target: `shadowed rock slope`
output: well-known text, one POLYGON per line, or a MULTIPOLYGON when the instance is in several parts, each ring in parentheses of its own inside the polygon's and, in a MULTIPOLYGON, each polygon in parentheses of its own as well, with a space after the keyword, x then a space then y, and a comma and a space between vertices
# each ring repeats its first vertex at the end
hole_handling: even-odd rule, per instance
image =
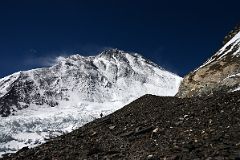
POLYGON ((233 92, 235 93, 224 94, 198 98, 186 98, 182 99, 174 97, 159 97, 150 95, 146 95, 133 102, 121 109, 110 115, 94 121, 70 133, 51 140, 47 143, 31 149, 25 148, 10 156, 3 159, 8 160, 31 160, 36 159, 40 160, 57 159, 85 159, 89 160, 96 159, 169 159, 219 159, 240 159, 240 92, 233 92))

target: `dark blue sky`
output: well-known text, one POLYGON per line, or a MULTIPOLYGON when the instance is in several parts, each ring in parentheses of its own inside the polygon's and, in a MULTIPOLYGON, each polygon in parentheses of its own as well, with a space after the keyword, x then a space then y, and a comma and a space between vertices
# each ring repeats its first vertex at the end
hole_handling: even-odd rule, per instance
POLYGON ((111 0, 113 1, 99 0, 50 0, 46 1, 42 0, 20 0, 8 0, 0 2, 0 77, 10 74, 16 71, 23 70, 49 65, 54 57, 61 55, 69 55, 75 53, 80 53, 84 55, 92 55, 106 47, 111 47, 133 52, 137 52, 163 67, 182 76, 186 74, 201 64, 215 52, 221 45, 223 38, 236 24, 240 22, 240 15, 239 11, 240 1, 236 0, 221 1, 217 0, 186 1, 172 0, 147 0, 143 1, 137 0, 111 0))

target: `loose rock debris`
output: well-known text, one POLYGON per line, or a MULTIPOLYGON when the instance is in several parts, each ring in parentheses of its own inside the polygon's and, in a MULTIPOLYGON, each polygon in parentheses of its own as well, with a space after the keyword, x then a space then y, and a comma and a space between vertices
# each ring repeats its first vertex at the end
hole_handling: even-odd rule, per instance
POLYGON ((15 154, 7 155, 2 159, 11 160, 47 160, 53 159, 57 160, 66 159, 92 160, 99 159, 117 159, 134 160, 138 159, 143 160, 164 160, 193 159, 197 160, 206 159, 211 160, 236 159, 240 159, 240 92, 226 94, 220 94, 208 97, 194 98, 186 98, 182 99, 173 97, 159 97, 150 95, 146 95, 133 102, 112 114, 94 121, 68 134, 55 138, 44 144, 34 148, 24 148, 15 154))

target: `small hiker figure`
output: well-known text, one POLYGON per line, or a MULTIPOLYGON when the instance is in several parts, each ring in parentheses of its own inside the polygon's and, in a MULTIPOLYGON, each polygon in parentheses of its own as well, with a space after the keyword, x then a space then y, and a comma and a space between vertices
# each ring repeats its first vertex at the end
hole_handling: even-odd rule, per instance
POLYGON ((103 113, 101 113, 100 115, 101 119, 103 117, 103 113))

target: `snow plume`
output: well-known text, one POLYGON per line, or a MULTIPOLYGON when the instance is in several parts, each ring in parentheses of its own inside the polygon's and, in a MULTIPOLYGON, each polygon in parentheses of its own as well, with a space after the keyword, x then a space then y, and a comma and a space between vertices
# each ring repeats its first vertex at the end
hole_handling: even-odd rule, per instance
POLYGON ((51 52, 47 54, 41 55, 40 56, 36 53, 39 53, 35 50, 30 50, 30 54, 27 55, 24 59, 24 64, 27 65, 41 67, 47 67, 55 65, 57 62, 61 60, 65 57, 67 57, 68 54, 64 51, 65 52, 51 52))
POLYGON ((109 50, 114 48, 112 47, 105 47, 93 44, 79 44, 81 45, 76 45, 71 49, 66 49, 62 51, 49 51, 45 52, 43 51, 39 51, 35 49, 31 49, 28 51, 27 52, 25 57, 24 58, 23 64, 27 66, 36 67, 49 67, 54 65, 58 62, 71 55, 78 54, 84 56, 89 56, 96 55, 96 53, 99 53, 103 51, 104 50, 109 50))

